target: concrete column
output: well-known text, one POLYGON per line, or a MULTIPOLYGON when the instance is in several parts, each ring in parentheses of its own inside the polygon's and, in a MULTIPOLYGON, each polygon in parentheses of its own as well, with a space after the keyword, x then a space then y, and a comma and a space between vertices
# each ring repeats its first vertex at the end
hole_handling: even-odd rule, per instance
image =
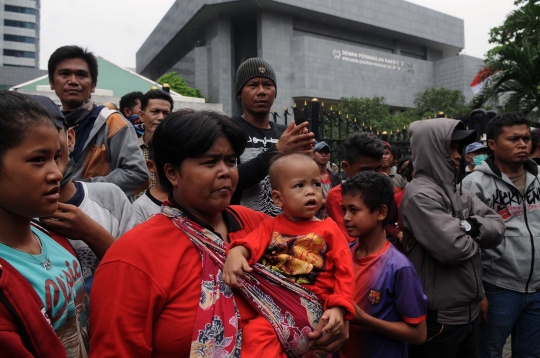
POLYGON ((232 112, 232 90, 231 85, 234 81, 232 75, 232 56, 233 56, 231 36, 231 22, 230 18, 220 18, 212 24, 207 31, 207 66, 208 70, 207 79, 208 87, 206 96, 211 103, 219 103, 223 104, 223 111, 230 116, 232 112))
POLYGON ((206 45, 201 47, 196 47, 194 50, 195 64, 195 87, 200 89, 204 96, 208 99, 208 49, 206 45))
MULTIPOLYGON (((293 21, 292 17, 282 14, 278 14, 268 11, 262 11, 258 14, 257 29, 257 43, 258 57, 262 58, 272 66, 276 74, 277 96, 275 100, 272 112, 275 108, 282 118, 278 119, 279 123, 283 123, 283 115, 284 107, 292 107, 293 103, 292 92, 292 85, 294 80, 293 61, 292 63, 294 48, 292 48, 293 28, 293 21)), ((293 118, 289 117, 289 120, 293 118)))

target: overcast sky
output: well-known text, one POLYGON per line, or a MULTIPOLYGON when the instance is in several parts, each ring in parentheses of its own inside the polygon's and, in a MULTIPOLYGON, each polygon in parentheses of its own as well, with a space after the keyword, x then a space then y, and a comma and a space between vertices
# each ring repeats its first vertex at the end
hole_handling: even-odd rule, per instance
MULTIPOLYGON (((119 65, 134 68, 136 60, 134 55, 174 2, 176 0, 41 0, 41 41, 40 68, 46 69, 48 59, 54 50, 63 45, 74 44, 86 47, 95 53, 119 65)), ((455 0, 451 1, 431 0, 408 0, 411 2, 463 19, 465 23, 465 48, 463 53, 481 58, 492 47, 488 42, 489 29, 503 23, 507 14, 514 9, 513 0, 455 0)))

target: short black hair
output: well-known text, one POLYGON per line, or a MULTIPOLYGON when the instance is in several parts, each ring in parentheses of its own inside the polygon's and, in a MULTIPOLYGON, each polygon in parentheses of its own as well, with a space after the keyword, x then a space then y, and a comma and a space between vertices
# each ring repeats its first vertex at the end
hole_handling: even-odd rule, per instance
POLYGON ((142 99, 144 95, 143 93, 139 91, 135 91, 127 94, 122 97, 121 97, 120 101, 119 106, 120 111, 124 114, 124 109, 127 108, 131 110, 132 110, 133 107, 137 105, 137 101, 138 99, 141 103, 142 106, 142 99))
POLYGON ((54 73, 58 65, 63 61, 67 59, 71 59, 80 58, 84 60, 87 64, 89 69, 93 85, 97 85, 98 71, 98 64, 97 59, 93 53, 87 50, 75 45, 69 46, 63 46, 54 51, 54 52, 50 57, 48 63, 48 76, 50 81, 54 83, 54 73))
POLYGON ((374 171, 365 171, 357 174, 345 181, 342 185, 342 195, 359 196, 370 211, 373 212, 383 205, 389 209, 386 217, 382 223, 383 227, 386 225, 391 216, 392 210, 394 206, 394 195, 393 186, 388 176, 374 171))
POLYGON ((394 159, 395 159, 399 160, 401 157, 401 151, 398 146, 394 145, 391 145, 391 153, 394 159))
POLYGON ((10 149, 20 144, 29 128, 38 125, 49 125, 52 127, 57 128, 56 124, 49 111, 31 97, 14 91, 0 91, 0 168, 3 168, 3 161, 5 153, 10 149))
POLYGON ((531 154, 535 151, 540 143, 540 129, 536 128, 535 128, 531 130, 531 145, 532 143, 531 150, 531 154))
POLYGON ((412 160, 410 160, 405 168, 403 168, 402 172, 399 174, 401 175, 409 182, 411 182, 413 179, 414 167, 412 160))
POLYGON ((172 186, 165 174, 164 167, 167 162, 179 170, 185 158, 195 158, 207 152, 217 138, 224 137, 229 141, 237 157, 243 153, 247 142, 243 130, 224 114, 212 111, 198 111, 191 109, 182 109, 169 115, 157 127, 152 138, 153 142, 157 172, 161 185, 171 194, 172 186))
POLYGON ((397 169, 397 173, 400 174, 401 174, 401 169, 404 163, 411 160, 411 158, 409 157, 404 157, 400 159, 396 165, 397 169))
POLYGON ((165 100, 169 102, 171 106, 171 112, 172 112, 174 104, 173 100, 170 94, 162 90, 158 89, 153 89, 144 94, 144 95, 141 100, 141 110, 144 111, 148 105, 149 100, 154 99, 160 99, 165 100))
POLYGON ((487 127, 486 132, 487 140, 491 139, 497 141, 503 127, 519 125, 526 125, 530 128, 529 122, 524 115, 519 113, 509 112, 495 117, 489 121, 487 127))
POLYGON ((343 155, 345 160, 350 164, 354 163, 361 156, 367 157, 381 161, 384 153, 384 147, 380 139, 375 134, 367 132, 355 132, 348 135, 344 141, 343 146, 343 155))

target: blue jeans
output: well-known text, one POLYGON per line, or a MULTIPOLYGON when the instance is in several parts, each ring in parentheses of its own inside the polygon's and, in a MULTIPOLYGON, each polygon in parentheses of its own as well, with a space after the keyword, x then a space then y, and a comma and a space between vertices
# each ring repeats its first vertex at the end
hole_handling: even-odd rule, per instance
POLYGON ((540 292, 528 293, 522 293, 501 288, 483 281, 485 292, 489 305, 487 322, 482 324, 480 330, 479 358, 501 357, 504 345, 509 335, 512 334, 512 358, 519 358, 540 357, 540 292))

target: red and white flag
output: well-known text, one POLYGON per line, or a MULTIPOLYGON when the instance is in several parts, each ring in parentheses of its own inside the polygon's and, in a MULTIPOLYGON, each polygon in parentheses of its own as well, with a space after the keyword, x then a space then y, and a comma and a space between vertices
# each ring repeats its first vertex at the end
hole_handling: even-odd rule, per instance
POLYGON ((481 91, 485 84, 487 80, 493 73, 492 69, 488 66, 479 71, 478 73, 473 80, 470 85, 470 87, 474 95, 478 94, 481 91))

